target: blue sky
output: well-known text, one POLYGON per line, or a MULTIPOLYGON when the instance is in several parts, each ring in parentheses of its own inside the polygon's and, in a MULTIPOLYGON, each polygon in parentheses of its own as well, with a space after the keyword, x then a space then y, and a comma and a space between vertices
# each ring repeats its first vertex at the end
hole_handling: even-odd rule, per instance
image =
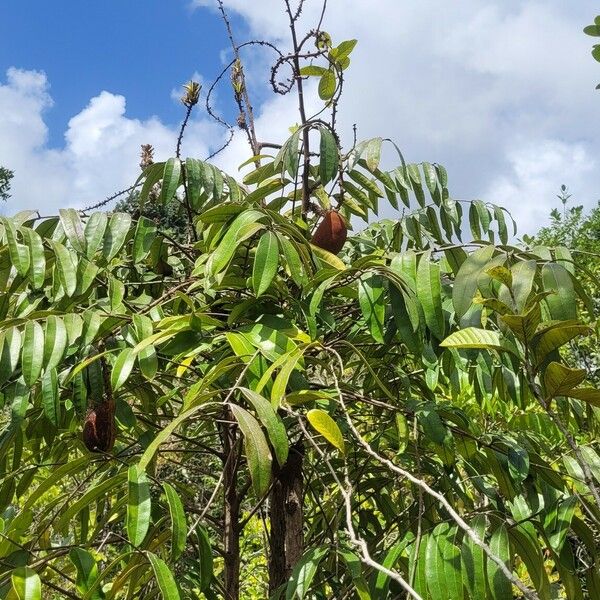
MULTIPOLYGON (((188 0, 102 0, 98 2, 67 0, 52 2, 45 0, 21 1, 5 0, 0 9, 0 73, 4 74, 9 67, 46 72, 54 104, 44 115, 49 128, 50 146, 62 146, 64 132, 71 117, 85 107, 89 100, 104 89, 127 97, 127 113, 130 117, 142 119, 156 113, 166 124, 177 124, 182 115, 181 107, 171 98, 171 90, 197 72, 211 78, 217 74, 220 66, 219 52, 224 48, 223 26, 217 15, 210 10, 192 10, 188 0)), ((239 27, 244 23, 238 20, 235 25, 239 27)))
MULTIPOLYGON (((343 142, 351 143, 353 123, 357 123, 359 138, 379 136, 394 138, 409 161, 440 162, 448 169, 450 191, 457 200, 479 198, 505 206, 516 216, 521 232, 533 232, 547 221, 550 210, 560 204, 555 195, 563 182, 573 194, 571 202, 592 208, 600 196, 597 179, 600 163, 600 93, 593 88, 600 80, 600 66, 589 55, 594 40, 581 33, 600 11, 596 0, 337 0, 329 0, 324 25, 335 41, 357 38, 338 122, 343 142)), ((14 169, 13 196, 1 210, 9 214, 25 208, 41 208, 46 215, 63 206, 86 206, 130 185, 139 173, 139 144, 153 143, 158 160, 172 155, 183 110, 177 100, 183 83, 194 74, 209 84, 231 52, 213 0, 176 0, 28 1, 5 0, 0 6, 0 164, 14 169)), ((266 54, 244 54, 261 140, 282 141, 298 118, 295 99, 267 94, 269 72, 266 54)), ((289 32, 281 0, 225 0, 239 41, 257 37, 286 46, 289 32)), ((184 154, 203 158, 222 143, 224 133, 200 110, 193 114, 184 144, 184 154)), ((243 136, 239 135, 215 161, 232 175, 250 154, 243 136)), ((320 14, 321 0, 306 0, 300 28, 314 28, 320 14)), ((220 87, 215 98, 217 109, 232 120, 235 115, 226 84, 220 87)), ((313 86, 306 91, 312 108, 320 105, 313 86)))

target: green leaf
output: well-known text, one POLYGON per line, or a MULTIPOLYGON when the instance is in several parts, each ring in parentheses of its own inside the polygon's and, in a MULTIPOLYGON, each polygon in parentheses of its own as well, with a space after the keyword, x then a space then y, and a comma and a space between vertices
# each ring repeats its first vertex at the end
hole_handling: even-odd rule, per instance
POLYGON ((160 590, 163 600, 180 600, 180 595, 173 575, 166 563, 154 554, 150 552, 146 552, 146 555, 152 567, 156 581, 160 590))
POLYGON ((508 448, 507 455, 509 472, 514 481, 519 483, 523 482, 526 478, 529 472, 529 456, 526 450, 518 446, 511 444, 508 448))
POLYGON ((417 269, 417 276, 416 285, 417 297, 422 306, 425 317, 426 324, 432 333, 438 340, 443 340, 445 333, 445 322, 442 308, 441 289, 440 268, 439 263, 431 261, 431 252, 427 251, 420 259, 417 269))
POLYGON ((150 488, 147 476, 137 465, 131 465, 128 470, 128 489, 127 518, 126 525, 128 538, 132 545, 137 548, 141 546, 147 533, 149 527, 151 515, 151 505, 150 488))
MULTIPOLYGON (((137 356, 141 372, 146 379, 151 380, 155 377, 158 369, 158 360, 154 345, 148 345, 140 351, 137 356)), ((153 324, 151 319, 144 315, 138 314, 133 316, 133 321, 136 334, 136 339, 139 343, 149 338, 153 335, 153 324)))
POLYGON ((119 354, 112 369, 111 378, 111 383, 113 391, 117 391, 127 380, 135 363, 136 356, 132 348, 124 348, 119 354))
POLYGON ((590 36, 596 37, 600 37, 600 28, 598 25, 594 24, 593 25, 589 25, 584 28, 583 31, 586 34, 590 36))
POLYGON ((373 173, 379 166, 381 154, 382 138, 378 137, 372 139, 367 142, 365 149, 365 158, 368 169, 373 173))
POLYGON ((351 576, 354 587, 359 600, 372 600, 367 583, 362 572, 363 570, 361 561, 357 554, 345 549, 341 549, 337 552, 343 559, 351 576))
POLYGON ((565 498, 559 498, 556 503, 546 509, 543 522, 543 527, 548 539, 550 547, 559 554, 565 542, 575 510, 579 502, 577 496, 573 495, 565 498))
POLYGON ((239 236, 244 227, 255 222, 263 216, 263 213, 253 209, 249 209, 239 214, 227 228, 225 233, 209 260, 207 267, 209 272, 213 275, 217 274, 225 268, 233 256, 239 245, 239 236))
POLYGON ((300 76, 320 76, 324 74, 327 70, 326 68, 316 65, 308 65, 300 68, 300 76))
POLYGON ((12 327, 3 332, 2 337, 2 352, 0 360, 0 377, 3 383, 10 378, 18 365, 22 347, 21 342, 22 338, 18 327, 12 327))
POLYGON ((279 246, 276 234, 271 231, 267 231, 261 237, 257 246, 253 269, 252 281, 254 291, 257 297, 263 294, 269 287, 277 271, 279 259, 279 246))
POLYGON ((44 332, 40 324, 36 321, 28 321, 25 327, 24 331, 22 355, 22 374, 26 384, 31 387, 35 384, 41 372, 43 361, 43 353, 41 350, 44 346, 44 332))
POLYGON ((324 266, 329 266, 339 271, 342 271, 346 269, 346 266, 342 260, 335 255, 317 246, 310 244, 310 248, 313 255, 314 255, 326 265, 324 266))
POLYGON ((139 203, 140 209, 144 205, 152 189, 161 179, 163 175, 165 162, 159 162, 152 164, 146 168, 138 180, 138 183, 143 177, 144 181, 139 196, 139 203))
POLYGON ((277 164, 276 161, 271 161, 257 167, 246 175, 243 180, 244 185, 248 185, 259 184, 273 177, 277 172, 276 168, 277 164))
POLYGON ((43 351, 43 360, 46 370, 52 369, 58 366, 62 360, 68 343, 66 326, 64 320, 54 315, 50 315, 46 321, 43 351))
POLYGON ((348 176, 370 193, 371 193, 378 197, 384 197, 380 189, 377 184, 374 180, 368 178, 363 172, 357 170, 353 170, 348 173, 348 176))
MULTIPOLYGON (((487 563, 487 577, 492 600, 512 600, 513 597, 511 583, 502 572, 499 566, 488 558, 487 563)), ((511 570, 511 558, 508 535, 506 527, 502 523, 493 533, 489 545, 492 553, 498 557, 505 563, 509 570, 511 570)))
POLYGON ((183 504, 174 487, 167 482, 163 482, 163 487, 169 508, 172 534, 171 539, 171 559, 174 561, 178 559, 185 549, 187 536, 187 526, 183 504))
MULTIPOLYGON (((391 579, 386 573, 378 571, 373 573, 370 583, 370 592, 373 600, 380 598, 388 598, 391 579)), ((412 535, 410 533, 390 548, 381 564, 388 570, 392 570, 400 558, 403 552, 412 539, 412 535)))
POLYGON ((286 600, 303 600, 309 591, 320 562, 327 553, 328 549, 325 547, 316 547, 309 550, 305 553, 295 566, 292 573, 286 589, 286 600))
POLYGON ((450 527, 448 523, 440 523, 435 528, 427 543, 426 558, 427 584, 433 598, 444 598, 450 600, 464 600, 461 567, 461 552, 457 545, 458 533, 458 526, 450 527))
MULTIPOLYGON (((516 311, 521 312, 525 310, 525 307, 532 290, 537 269, 535 260, 528 260, 516 264, 511 268, 513 285, 513 293, 515 301, 514 303, 516 311)), ((509 302, 509 295, 508 290, 502 289, 500 299, 505 302, 509 302)))
MULTIPOLYGON (((464 575, 464 582, 469 592, 472 599, 487 598, 486 575, 486 557, 482 548, 476 545, 469 536, 464 535, 463 538, 461 555, 464 575)), ((469 525, 480 539, 484 540, 486 525, 486 519, 485 515, 475 515, 469 525)))
POLYGON ((200 591, 207 590, 213 577, 213 560, 212 551, 208 534, 204 528, 200 525, 197 525, 196 529, 196 533, 198 544, 199 553, 200 581, 200 591))
POLYGON ((58 271, 58 276, 67 296, 71 296, 75 293, 77 286, 76 267, 71 254, 64 245, 54 241, 51 242, 56 258, 56 267, 58 271))
POLYGON ((339 60, 349 55, 357 44, 357 39, 352 39, 350 40, 346 40, 341 42, 335 49, 336 50, 335 57, 336 60, 339 60))
POLYGON ((422 168, 426 185, 431 197, 437 205, 436 199, 440 198, 438 191, 438 183, 436 170, 433 165, 427 162, 422 162, 422 168))
POLYGON ((281 246, 289 274, 298 287, 303 287, 308 281, 305 270, 296 247, 294 243, 284 236, 278 234, 278 239, 281 246))
POLYGON ((501 351, 512 351, 501 338, 497 332, 472 327, 468 327, 452 334, 441 342, 440 346, 449 348, 468 349, 487 349, 501 351))
POLYGON ((59 209, 60 221, 64 231, 73 249, 80 253, 85 254, 86 252, 86 241, 84 233, 84 227, 78 212, 72 208, 66 209, 59 209))
POLYGON ((12 587, 16 599, 21 600, 41 600, 41 582, 39 577, 35 571, 29 567, 18 567, 12 571, 11 577, 12 587))
POLYGON ((54 527, 56 532, 63 531, 68 528, 73 518, 81 511, 92 503, 105 496, 108 492, 115 493, 126 479, 127 474, 123 471, 114 476, 99 482, 94 482, 94 485, 90 486, 83 496, 76 501, 68 505, 60 514, 59 518, 54 527))
POLYGON ((546 263, 542 269, 542 275, 544 290, 554 292, 545 298, 550 312, 551 318, 555 320, 563 320, 575 319, 577 315, 577 306, 573 283, 568 271, 561 265, 554 263, 546 263))
POLYGON ((528 573, 532 581, 542 600, 550 600, 550 586, 547 574, 544 565, 544 559, 535 529, 531 523, 521 523, 508 530, 510 541, 516 552, 526 565, 528 573))
POLYGON ((253 406, 260 421, 266 430, 270 441, 272 445, 278 462, 280 466, 284 465, 288 458, 289 446, 285 426, 273 408, 270 402, 261 395, 247 388, 240 388, 240 390, 248 402, 253 406))
POLYGON ((382 275, 371 275, 358 280, 358 297, 361 310, 371 334, 376 342, 383 343, 385 331, 384 325, 386 304, 385 299, 385 292, 382 275))
POLYGON ((60 422, 60 400, 58 384, 58 378, 56 369, 54 368, 45 371, 41 384, 42 402, 44 413, 51 423, 56 427, 58 427, 60 422))
POLYGON ((30 262, 29 251, 27 247, 17 242, 17 231, 13 220, 4 217, 0 217, 0 221, 4 226, 6 242, 7 242, 11 261, 20 275, 25 277, 29 269, 30 262))
POLYGON ((600 390, 593 388, 577 388, 569 391, 566 395, 570 396, 569 397, 578 399, 600 408, 600 390))
POLYGON ((319 96, 322 100, 327 101, 331 99, 334 95, 336 91, 337 83, 337 79, 335 73, 331 68, 323 73, 320 79, 318 87, 318 92, 319 96))
POLYGON ((179 187, 181 174, 181 161, 177 158, 169 158, 166 162, 164 168, 162 180, 162 185, 160 199, 161 204, 165 204, 171 200, 175 195, 177 188, 179 187))
POLYGON ((539 303, 534 303, 530 309, 524 315, 507 314, 503 314, 501 319, 517 337, 520 340, 528 344, 533 337, 541 321, 541 308, 539 303))
POLYGON ((244 436, 244 445, 255 495, 259 498, 263 496, 267 491, 269 487, 271 479, 271 466, 272 462, 271 455, 266 439, 256 419, 248 412, 244 409, 232 403, 230 407, 235 418, 244 436))
POLYGON ((113 312, 118 312, 122 304, 123 299, 125 295, 125 286, 121 280, 109 275, 108 278, 108 297, 110 301, 110 307, 113 312))
POLYGON ((324 185, 333 180, 337 174, 339 159, 339 153, 336 138, 328 127, 319 126, 320 136, 320 155, 319 172, 321 184, 324 185))
POLYGON ((113 213, 110 219, 106 230, 104 236, 102 252, 107 261, 111 261, 116 256, 123 246, 130 229, 132 218, 129 213, 113 213))
POLYGON ((145 470, 154 456, 160 445, 166 441, 176 428, 198 411, 204 409, 206 405, 204 404, 195 406, 178 415, 175 419, 172 419, 166 427, 160 431, 148 446, 142 455, 137 466, 141 470, 145 470))
POLYGON ((187 179, 187 191, 190 204, 193 209, 197 211, 202 207, 202 177, 200 163, 197 159, 190 158, 186 158, 185 163, 185 172, 187 179))
POLYGON ((534 346, 538 364, 542 362, 550 353, 564 345, 571 340, 581 335, 586 335, 590 333, 590 328, 575 321, 563 321, 553 324, 549 327, 539 332, 532 341, 533 346, 534 346))
POLYGON ((99 578, 99 573, 98 566, 92 554, 81 548, 72 548, 69 553, 69 558, 76 568, 77 574, 76 586, 78 591, 82 596, 94 600, 103 600, 105 596, 101 589, 98 589, 96 585, 99 578), (91 589, 94 589, 93 594, 85 596, 91 589))
POLYGON ((74 295, 81 295, 88 291, 94 282, 100 270, 98 266, 91 261, 82 256, 77 268, 77 287, 74 295))
POLYGON ((307 418, 313 429, 323 436, 326 440, 336 448, 343 454, 345 454, 345 443, 340 429, 336 422, 332 419, 328 413, 320 409, 310 409, 307 414, 307 418))
POLYGON ((407 170, 411 185, 413 191, 416 197, 418 202, 421 207, 425 207, 425 195, 422 188, 422 184, 420 172, 417 164, 407 164, 407 170))
POLYGON ((289 380, 298 363, 303 356, 304 350, 299 347, 288 354, 284 363, 276 377, 273 383, 271 394, 271 400, 272 404, 275 408, 279 407, 285 396, 289 380))
POLYGON ((132 257, 134 262, 137 263, 146 258, 156 237, 157 231, 156 224, 152 221, 143 216, 139 218, 134 235, 133 246, 133 253, 132 257))
POLYGON ((44 287, 46 272, 46 262, 42 238, 33 230, 26 228, 22 228, 21 231, 28 248, 30 257, 30 276, 32 283, 34 289, 40 289, 44 287))
POLYGON ((560 363, 553 361, 547 367, 544 373, 544 383, 546 391, 546 397, 549 399, 559 396, 568 394, 570 390, 583 382, 586 376, 586 371, 583 369, 573 369, 565 366, 560 363))
POLYGON ((87 251, 86 254, 87 258, 92 258, 102 243, 108 222, 108 215, 104 212, 95 212, 88 219, 85 226, 84 233, 87 251))
POLYGON ((455 280, 452 292, 452 302, 458 319, 462 318, 466 313, 472 304, 476 292, 478 288, 478 279, 493 256, 495 249, 493 246, 485 246, 471 253, 461 266, 455 280))
POLYGON ((412 544, 409 562, 409 570, 415 573, 413 586, 415 590, 425 600, 433 600, 427 589, 427 572, 426 553, 430 534, 425 533, 421 538, 420 545, 412 544))

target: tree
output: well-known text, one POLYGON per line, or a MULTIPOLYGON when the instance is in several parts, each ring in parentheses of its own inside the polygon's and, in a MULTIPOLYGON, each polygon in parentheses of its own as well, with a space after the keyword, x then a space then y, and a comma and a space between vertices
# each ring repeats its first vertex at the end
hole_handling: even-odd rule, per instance
MULTIPOLYGON (((551 212, 551 224, 543 228, 533 238, 523 237, 531 248, 541 245, 553 247, 556 258, 563 260, 566 267, 578 275, 574 281, 580 288, 582 299, 580 303, 580 314, 593 327, 600 305, 600 203, 586 215, 583 206, 575 206, 568 209, 563 205, 563 214, 555 209, 551 212)), ((586 368, 595 386, 600 383, 598 343, 597 335, 592 335, 576 345, 571 345, 570 352, 572 359, 578 364, 586 368)))
MULTIPOLYGON (((598 589, 597 533, 600 520, 596 416, 600 392, 582 384, 586 370, 570 367, 559 351, 570 341, 589 335, 591 327, 577 320, 578 279, 550 247, 526 249, 510 244, 507 211, 490 204, 452 200, 444 167, 431 163, 407 163, 395 144, 378 137, 343 148, 333 124, 355 39, 335 44, 320 26, 302 37, 296 29, 300 8, 283 1, 292 32, 292 52, 278 52, 272 80, 277 92, 297 90, 299 125, 284 143, 261 142, 254 125, 240 52, 248 46, 233 44, 234 58, 228 67, 241 126, 252 150, 242 183, 204 160, 176 155, 146 168, 138 181, 140 203, 148 202, 157 183, 161 193, 151 202, 180 204, 189 219, 190 241, 183 243, 161 234, 155 222, 140 214, 61 210, 57 217, 40 220, 35 213, 1 219, 0 388, 7 411, 0 440, 2 533, 0 544, 0 590, 3 597, 36 598, 54 593, 61 598, 350 598, 512 598, 550 598, 556 591, 574 599, 598 589), (324 110, 312 117, 304 111, 304 78, 316 76, 324 110), (370 222, 364 231, 344 239, 351 214, 370 222), (399 210, 394 220, 375 220, 382 201, 399 210), (381 154, 388 151, 399 159, 398 167, 384 171, 381 154), (463 231, 463 211, 467 211, 472 236, 463 231), (292 76, 278 83, 280 69, 289 67, 292 76)), ((200 88, 188 83, 183 133, 200 88)))
POLYGON ((0 200, 6 201, 10 196, 11 181, 14 176, 14 172, 4 167, 0 166, 0 200))

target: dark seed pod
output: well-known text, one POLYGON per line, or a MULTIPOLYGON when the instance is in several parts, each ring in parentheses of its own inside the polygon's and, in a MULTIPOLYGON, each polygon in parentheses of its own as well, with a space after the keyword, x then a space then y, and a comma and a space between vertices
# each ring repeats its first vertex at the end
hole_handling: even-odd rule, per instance
POLYGON ((112 448, 114 444, 116 431, 115 424, 115 407, 113 401, 106 401, 88 410, 83 428, 83 440, 88 450, 92 452, 109 452, 112 448))
POLYGON ((338 254, 341 250, 347 238, 347 228, 343 218, 336 210, 330 210, 325 212, 322 220, 314 233, 311 241, 313 245, 317 246, 334 254, 338 254))

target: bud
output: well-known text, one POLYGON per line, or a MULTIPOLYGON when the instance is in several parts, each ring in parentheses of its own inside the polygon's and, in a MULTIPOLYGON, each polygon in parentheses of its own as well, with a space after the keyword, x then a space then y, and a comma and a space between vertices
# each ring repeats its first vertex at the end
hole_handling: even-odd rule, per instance
POLYGON ((231 70, 231 81, 234 92, 237 99, 241 96, 244 86, 244 77, 242 64, 240 60, 236 59, 233 64, 231 70))
POLYGON ((201 89, 201 86, 198 82, 191 81, 186 84, 183 87, 186 93, 182 96, 181 100, 184 105, 188 107, 192 107, 198 103, 201 89))
POLYGON ((153 164, 154 160, 153 159, 154 147, 150 144, 141 144, 141 156, 140 167, 143 172, 147 167, 153 164))

